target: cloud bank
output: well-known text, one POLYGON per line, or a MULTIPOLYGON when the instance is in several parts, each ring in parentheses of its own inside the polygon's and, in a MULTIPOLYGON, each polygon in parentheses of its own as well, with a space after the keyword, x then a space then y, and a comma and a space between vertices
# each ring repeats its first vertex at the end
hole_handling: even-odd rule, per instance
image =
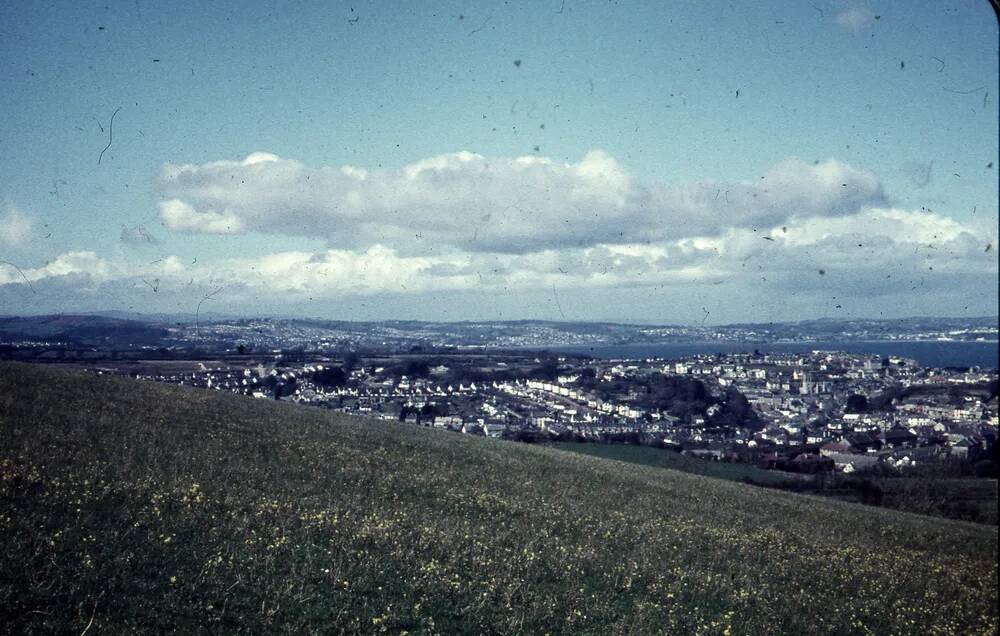
MULTIPOLYGON (((345 299, 368 299, 375 304, 394 297, 450 299, 459 315, 443 311, 440 317, 467 318, 466 294, 481 294, 509 306, 512 316, 536 315, 539 294, 590 293, 606 305, 603 316, 624 310, 612 300, 634 293, 658 298, 659 306, 691 309, 700 297, 716 297, 720 305, 741 307, 761 299, 780 305, 808 298, 807 306, 855 306, 862 316, 913 310, 951 313, 961 307, 939 308, 936 298, 987 309, 996 302, 996 228, 974 226, 928 210, 908 210, 890 205, 878 178, 868 170, 833 159, 809 163, 790 157, 751 179, 664 184, 641 182, 605 152, 593 151, 574 164, 537 157, 492 158, 466 152, 436 156, 393 170, 368 171, 349 166, 315 168, 268 153, 253 153, 241 161, 220 161, 197 165, 166 164, 158 177, 160 221, 171 232, 215 235, 214 241, 239 243, 246 233, 324 238, 324 249, 241 253, 236 247, 219 249, 219 256, 194 259, 165 255, 151 262, 131 249, 108 258, 91 251, 69 251, 35 268, 0 263, 0 304, 104 309, 111 300, 120 308, 188 312, 208 295, 235 310, 255 313, 263 302, 284 309, 326 299, 332 308, 345 299)), ((123 227, 119 242, 131 246, 169 247, 140 226, 123 227)), ((25 223, 7 212, 7 228, 25 223)))
POLYGON ((21 286, 26 277, 38 289, 59 289, 68 294, 127 296, 139 302, 173 294, 196 298, 209 289, 224 287, 229 298, 245 304, 263 296, 276 296, 292 302, 308 299, 430 292, 485 291, 501 295, 555 288, 612 289, 645 287, 679 291, 718 285, 783 294, 830 294, 859 302, 873 302, 877 296, 913 289, 923 294, 963 287, 972 289, 997 276, 997 262, 992 251, 996 236, 984 238, 976 229, 935 213, 875 207, 847 217, 819 217, 767 228, 732 228, 713 236, 688 237, 669 241, 545 249, 529 253, 450 252, 431 255, 407 254, 382 244, 359 250, 332 248, 315 252, 291 251, 193 264, 171 256, 149 263, 133 263, 103 258, 89 251, 67 253, 40 267, 20 270, 0 263, 0 288, 21 286))
POLYGON ((680 184, 644 183, 630 175, 612 156, 595 149, 575 163, 559 163, 544 157, 488 158, 468 151, 436 156, 393 170, 368 171, 350 166, 314 168, 267 153, 254 153, 243 160, 164 166, 157 182, 165 198, 160 204, 160 220, 170 230, 218 234, 254 232, 325 238, 332 247, 358 249, 381 243, 407 253, 426 251, 428 246, 478 252, 529 253, 546 249, 668 241, 692 235, 718 235, 730 228, 770 226, 797 218, 842 216, 885 201, 881 185, 873 173, 832 159, 811 164, 792 158, 775 165, 755 179, 736 182, 703 181, 680 184))

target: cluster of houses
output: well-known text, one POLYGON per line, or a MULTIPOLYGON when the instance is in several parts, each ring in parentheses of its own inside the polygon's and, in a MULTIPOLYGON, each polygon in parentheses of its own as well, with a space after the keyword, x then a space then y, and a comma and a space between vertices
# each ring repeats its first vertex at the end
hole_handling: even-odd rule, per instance
POLYGON ((419 377, 395 374, 385 367, 363 364, 349 372, 336 387, 315 381, 325 364, 278 368, 261 364, 251 367, 202 366, 182 373, 139 376, 151 379, 323 407, 394 421, 489 437, 522 437, 630 441, 664 446, 707 458, 750 462, 804 472, 835 470, 854 473, 880 464, 899 469, 943 459, 974 460, 984 457, 994 448, 998 423, 996 395, 969 389, 996 380, 996 370, 947 371, 921 368, 912 360, 823 352, 804 354, 744 354, 697 356, 678 361, 648 360, 596 361, 571 358, 560 359, 559 374, 547 380, 533 377, 483 382, 442 382, 449 369, 438 365, 419 377), (703 412, 681 418, 642 402, 645 387, 654 376, 678 376, 702 381, 713 403, 703 412), (757 415, 754 425, 719 427, 711 420, 725 395, 734 390, 744 396, 757 415), (595 390, 594 386, 614 386, 614 393, 595 390))
POLYGON ((831 352, 817 352, 807 355, 740 356, 721 365, 714 360, 686 361, 674 364, 674 373, 711 375, 723 386, 734 386, 744 395, 766 424, 760 431, 737 431, 728 438, 708 440, 704 448, 717 457, 736 457, 768 466, 810 472, 829 470, 852 472, 868 469, 880 464, 898 469, 945 459, 972 460, 988 457, 995 444, 998 423, 996 394, 968 388, 996 381, 996 370, 947 371, 922 368, 912 360, 853 355, 831 352), (917 386, 922 390, 906 391, 917 386))

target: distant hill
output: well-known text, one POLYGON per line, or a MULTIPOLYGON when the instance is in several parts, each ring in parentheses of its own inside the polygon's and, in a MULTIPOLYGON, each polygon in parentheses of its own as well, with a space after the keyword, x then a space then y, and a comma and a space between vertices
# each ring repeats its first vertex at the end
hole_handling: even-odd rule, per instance
POLYGON ((131 633, 136 632, 307 633, 311 632, 566 633, 850 634, 854 633, 995 634, 998 626, 997 529, 775 491, 547 448, 469 437, 224 394, 19 364, 0 364, 0 608, 5 632, 131 633))
MULTIPOLYGON (((438 322, 395 320, 359 322, 338 320, 270 317, 238 318, 206 313, 199 316, 108 312, 104 314, 67 314, 0 317, 0 343, 22 347, 72 345, 122 352, 164 348, 175 351, 208 350, 234 350, 241 346, 256 350, 310 350, 401 351, 469 347, 512 349, 534 349, 680 343, 703 345, 725 343, 763 345, 768 343, 817 342, 840 344, 906 340, 979 342, 983 345, 994 344, 998 336, 997 318, 919 318, 892 320, 825 320, 766 324, 661 326, 599 322, 554 322, 537 320, 438 322)), ((33 360, 30 349, 26 354, 12 358, 33 360)))
POLYGON ((15 317, 0 317, 0 341, 14 342, 31 340, 89 345, 96 345, 128 343, 135 345, 157 345, 170 334, 163 326, 150 322, 85 314, 79 315, 62 314, 58 315, 15 317))

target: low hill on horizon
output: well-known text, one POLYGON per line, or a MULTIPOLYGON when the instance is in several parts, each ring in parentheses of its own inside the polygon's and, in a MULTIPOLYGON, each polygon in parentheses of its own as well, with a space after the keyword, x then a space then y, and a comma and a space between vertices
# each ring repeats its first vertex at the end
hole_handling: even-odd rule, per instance
POLYGON ((592 321, 555 321, 538 319, 437 321, 403 320, 374 320, 366 321, 280 316, 234 317, 221 314, 177 315, 112 311, 74 314, 0 315, 0 342, 32 341, 129 349, 137 344, 152 347, 222 346, 234 348, 253 334, 254 338, 264 337, 277 347, 302 347, 302 340, 286 341, 287 331, 305 330, 316 340, 322 336, 363 348, 391 342, 394 346, 434 343, 451 346, 497 346, 501 347, 540 346, 693 343, 722 341, 766 343, 803 340, 846 342, 946 337, 969 343, 980 337, 993 341, 997 336, 997 317, 940 317, 881 319, 813 319, 794 322, 736 323, 719 325, 592 321))
POLYGON ((220 393, 30 365, 0 363, 0 602, 4 633, 206 632, 249 633, 405 632, 432 633, 995 634, 998 628, 997 529, 799 495, 548 448, 459 435, 220 393))

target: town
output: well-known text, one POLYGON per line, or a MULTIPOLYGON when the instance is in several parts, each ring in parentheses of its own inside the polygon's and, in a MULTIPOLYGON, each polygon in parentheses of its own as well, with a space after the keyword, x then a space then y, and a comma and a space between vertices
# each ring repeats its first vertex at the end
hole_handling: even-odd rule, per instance
POLYGON ((800 350, 831 348, 829 342, 854 349, 874 343, 897 346, 950 343, 979 349, 983 365, 996 366, 997 318, 915 318, 892 320, 816 320, 787 323, 716 325, 649 325, 590 322, 556 322, 533 320, 466 322, 377 321, 365 322, 267 317, 241 318, 170 316, 134 314, 61 314, 44 316, 0 316, 0 359, 31 361, 99 360, 111 354, 118 360, 166 357, 171 352, 201 350, 207 353, 240 348, 252 351, 308 351, 340 356, 350 351, 393 352, 413 350, 445 352, 470 348, 497 351, 628 346, 677 345, 694 347, 694 351, 713 351, 713 347, 748 348, 771 345, 800 346, 800 350))
POLYGON ((806 354, 759 353, 700 355, 682 359, 600 360, 551 353, 472 351, 447 354, 346 355, 339 358, 273 352, 268 356, 231 356, 222 361, 159 363, 139 370, 132 364, 91 366, 96 371, 279 400, 458 433, 530 442, 569 441, 641 444, 679 451, 691 456, 803 473, 856 473, 877 468, 903 472, 919 465, 941 462, 971 466, 994 459, 998 421, 996 369, 930 369, 908 359, 816 351, 806 354))

